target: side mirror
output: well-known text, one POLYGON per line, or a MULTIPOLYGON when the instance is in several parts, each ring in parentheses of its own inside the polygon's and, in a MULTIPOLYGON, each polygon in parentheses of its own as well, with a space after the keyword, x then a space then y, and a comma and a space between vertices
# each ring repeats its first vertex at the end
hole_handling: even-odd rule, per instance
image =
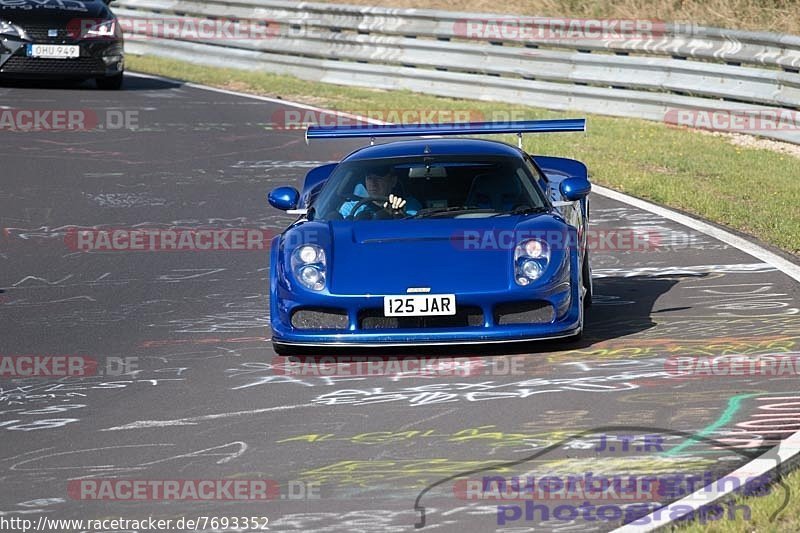
POLYGON ((567 178, 562 181, 559 188, 563 197, 572 202, 581 200, 591 192, 591 184, 587 179, 581 178, 567 178))
POLYGON ((294 187, 278 187, 270 192, 268 195, 268 201, 271 206, 277 209, 285 211, 296 210, 299 200, 299 193, 294 187))

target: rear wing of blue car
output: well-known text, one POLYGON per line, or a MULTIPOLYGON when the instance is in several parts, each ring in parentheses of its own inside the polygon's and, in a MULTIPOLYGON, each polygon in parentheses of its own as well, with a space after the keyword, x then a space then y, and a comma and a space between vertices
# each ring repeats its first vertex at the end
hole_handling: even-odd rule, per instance
POLYGON ((376 125, 370 124, 326 127, 322 126, 309 126, 306 132, 306 143, 313 139, 369 138, 373 144, 376 138, 430 136, 508 134, 517 134, 521 148, 521 138, 524 133, 543 133, 582 132, 586 130, 586 119, 573 119, 533 120, 526 121, 496 122, 449 123, 424 125, 406 124, 398 124, 376 125))

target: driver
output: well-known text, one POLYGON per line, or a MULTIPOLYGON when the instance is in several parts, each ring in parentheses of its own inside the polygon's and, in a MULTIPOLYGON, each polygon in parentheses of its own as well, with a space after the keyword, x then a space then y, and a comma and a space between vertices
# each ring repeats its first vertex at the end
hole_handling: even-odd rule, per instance
POLYGON ((397 177, 389 171, 387 172, 372 172, 366 175, 363 186, 357 185, 355 191, 358 196, 364 196, 375 201, 367 202, 353 200, 345 202, 339 209, 339 213, 344 217, 351 216, 355 217, 365 212, 374 213, 383 210, 395 214, 414 215, 422 206, 413 198, 406 199, 391 192, 397 184, 397 177), (352 212, 358 203, 362 203, 356 213, 352 212), (379 200, 383 200, 382 205, 379 200))

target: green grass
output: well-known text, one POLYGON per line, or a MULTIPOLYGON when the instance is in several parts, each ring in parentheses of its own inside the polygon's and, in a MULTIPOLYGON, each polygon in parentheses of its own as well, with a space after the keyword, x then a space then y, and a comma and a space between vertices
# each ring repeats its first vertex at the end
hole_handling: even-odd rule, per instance
MULTIPOLYGON (((693 214, 749 234, 794 254, 800 254, 800 199, 799 158, 770 150, 734 145, 726 138, 650 121, 589 115, 587 134, 563 134, 525 137, 525 150, 534 153, 570 157, 584 161, 589 167, 593 182, 693 214)), ((252 93, 277 97, 343 111, 360 112, 388 110, 464 110, 490 118, 496 113, 512 113, 515 119, 587 116, 580 112, 558 112, 509 104, 444 98, 405 91, 383 91, 339 86, 301 80, 287 76, 204 67, 167 59, 130 56, 126 59, 131 70, 144 72, 252 93)))
POLYGON ((739 497, 734 500, 734 504, 746 506, 750 509, 750 519, 744 519, 744 514, 741 510, 735 512, 735 519, 730 519, 727 505, 725 516, 720 520, 703 523, 695 522, 671 527, 670 531, 685 533, 774 533, 778 532, 795 533, 800 531, 800 480, 800 471, 795 471, 782 480, 788 489, 789 501, 785 508, 781 509, 787 496, 787 491, 779 485, 773 485, 768 495, 761 496, 739 497), (774 521, 770 520, 775 511, 779 511, 774 521))

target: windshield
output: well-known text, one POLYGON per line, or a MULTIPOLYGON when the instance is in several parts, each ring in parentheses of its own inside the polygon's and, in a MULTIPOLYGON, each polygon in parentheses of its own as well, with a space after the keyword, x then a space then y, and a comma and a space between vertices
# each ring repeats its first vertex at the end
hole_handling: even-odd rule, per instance
POLYGON ((548 204, 522 159, 507 157, 475 157, 416 156, 390 159, 360 160, 342 163, 329 178, 313 205, 313 218, 317 220, 368 220, 394 218, 482 217, 529 213, 548 209, 548 204))

